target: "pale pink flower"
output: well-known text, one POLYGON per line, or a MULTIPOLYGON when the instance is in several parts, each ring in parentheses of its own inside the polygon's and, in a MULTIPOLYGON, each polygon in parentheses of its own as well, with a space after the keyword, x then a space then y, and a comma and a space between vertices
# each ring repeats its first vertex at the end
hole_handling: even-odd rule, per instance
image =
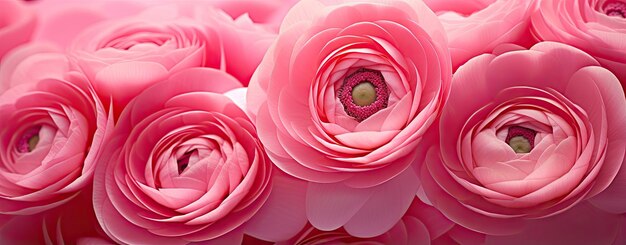
POLYGON ((454 70, 473 57, 485 53, 491 53, 496 46, 505 43, 513 43, 530 46, 535 42, 530 33, 530 16, 536 8, 537 0, 425 0, 425 2, 433 11, 437 13, 447 33, 454 70))
MULTIPOLYGON (((429 140, 434 145, 429 152, 421 175, 425 192, 429 200, 451 220, 470 229, 494 235, 508 235, 526 231, 577 205, 589 205, 588 201, 613 212, 624 211, 623 202, 626 195, 623 191, 626 170, 623 166, 626 146, 626 99, 617 78, 586 53, 567 45, 550 42, 542 42, 527 50, 504 52, 499 55, 484 54, 471 60, 454 74, 452 90, 441 117, 439 135, 429 140)), ((548 236, 564 235, 546 232, 548 236)), ((572 217, 582 215, 575 212, 572 217)))
MULTIPOLYGON (((2 73, 6 79, 1 79, 0 102, 0 159, 0 214, 28 215, 35 214, 58 206, 70 200, 91 183, 95 165, 95 160, 101 153, 102 145, 112 130, 114 120, 106 108, 98 99, 93 89, 82 74, 68 71, 68 59, 60 54, 44 53, 27 57, 19 62, 7 60, 6 65, 14 65, 12 71, 2 73)), ((5 63, 0 70, 5 71, 5 63)), ((17 59, 20 55, 10 56, 17 59)))
POLYGON ((2 0, 0 3, 0 60, 2 60, 3 56, 12 49, 19 45, 29 41, 36 25, 36 17, 33 10, 29 8, 22 1, 16 0, 2 0))
POLYGON ((539 9, 532 17, 532 29, 535 36, 541 40, 561 42, 578 48, 592 55, 605 67, 610 70, 620 79, 622 86, 626 87, 626 42, 626 2, 617 0, 571 0, 567 1, 555 0, 542 0, 539 9))
POLYGON ((297 3, 287 14, 276 42, 270 48, 252 79, 247 98, 248 110, 255 116, 260 139, 264 144, 269 156, 279 168, 291 175, 310 182, 307 189, 307 216, 313 226, 321 230, 333 230, 343 226, 349 234, 360 237, 372 237, 380 235, 393 227, 408 208, 419 186, 418 179, 409 167, 416 157, 416 150, 423 135, 438 115, 449 89, 451 77, 451 65, 444 31, 436 16, 421 1, 326 1, 307 0, 297 3))
POLYGON ((340 229, 329 231, 323 231, 316 229, 309 224, 301 233, 287 241, 276 243, 279 245, 287 245, 291 244, 302 245, 331 244, 383 244, 406 245, 450 244, 480 244, 484 242, 484 235, 470 231, 454 224, 433 207, 415 198, 405 215, 388 231, 381 235, 370 238, 362 238, 354 237, 347 233, 344 229, 340 229))
POLYGON ((224 70, 246 85, 274 37, 272 33, 264 28, 255 24, 246 16, 234 20, 225 13, 205 4, 195 5, 182 3, 178 4, 156 6, 129 17, 97 22, 81 32, 72 42, 68 52, 73 57, 73 69, 83 71, 92 83, 103 100, 107 101, 112 98, 117 114, 136 95, 154 83, 166 79, 172 74, 190 67, 209 67, 224 70))
POLYGON ((168 80, 156 84, 143 92, 128 105, 120 117, 111 141, 107 143, 106 154, 100 159, 94 183, 94 208, 100 224, 109 237, 119 243, 183 244, 211 240, 216 243, 239 244, 245 232, 250 234, 263 233, 265 237, 275 236, 279 239, 297 232, 305 223, 304 210, 303 192, 300 183, 277 175, 256 136, 256 130, 244 111, 222 93, 241 86, 236 79, 221 71, 208 68, 191 68, 175 74, 168 80), (292 188, 303 194, 293 194, 292 188), (255 213, 256 220, 250 220, 255 213))
POLYGON ((32 42, 20 46, 12 50, 9 54, 5 56, 0 67, 0 94, 10 88, 21 84, 38 82, 43 79, 54 78, 63 80, 64 76, 69 72, 70 63, 66 55, 61 52, 56 46, 49 43, 41 42, 32 42))
MULTIPOLYGON (((228 14, 233 18, 237 18, 246 15, 255 23, 261 24, 269 27, 273 30, 277 31, 288 10, 300 0, 186 0, 182 2, 178 0, 152 0, 146 3, 150 5, 169 4, 174 3, 181 4, 181 3, 193 5, 204 5, 208 4, 222 10, 228 14)), ((141 0, 133 0, 137 2, 141 0)))
POLYGON ((296 4, 299 0, 208 0, 211 4, 211 5, 221 9, 230 15, 234 18, 244 15, 248 15, 255 23, 261 23, 267 25, 273 29, 277 30, 286 14, 291 7, 296 4))
POLYGON ((38 22, 32 37, 32 41, 50 43, 59 47, 65 50, 76 37, 79 33, 93 25, 106 20, 125 18, 139 13, 147 8, 147 4, 154 1, 129 0, 121 1, 99 0, 84 1, 82 0, 35 0, 28 3, 29 7, 35 12, 38 22))

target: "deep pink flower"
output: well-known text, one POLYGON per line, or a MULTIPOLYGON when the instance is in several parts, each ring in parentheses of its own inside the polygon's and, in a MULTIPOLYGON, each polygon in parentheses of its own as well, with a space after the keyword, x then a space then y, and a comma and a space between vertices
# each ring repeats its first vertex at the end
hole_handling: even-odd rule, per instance
MULTIPOLYGON (((13 73, 4 72, 0 88, 0 138, 0 214, 30 215, 53 208, 69 201, 86 186, 90 184, 95 167, 95 160, 101 153, 101 146, 112 130, 113 125, 112 118, 97 97, 93 89, 82 74, 68 71, 68 59, 62 54, 44 53, 27 57, 19 62, 11 59, 7 60, 6 65, 13 67, 13 73)), ((6 71, 4 62, 1 70, 6 71)), ((17 55, 11 57, 16 58, 21 57, 17 55)))
POLYGON ((22 216, 13 216, 5 226, 0 225, 0 241, 7 244, 45 244, 49 245, 56 244, 114 244, 101 229, 98 223, 93 209, 91 188, 86 188, 70 201, 58 207, 39 214, 22 216))
POLYGON ((416 157, 416 149, 423 135, 438 115, 450 85, 451 65, 444 32, 436 16, 420 1, 345 1, 341 2, 306 0, 298 3, 290 11, 284 21, 277 40, 270 49, 252 79, 246 104, 255 116, 260 138, 270 157, 278 167, 294 177, 310 181, 307 190, 307 215, 313 226, 321 230, 333 230, 343 226, 352 236, 371 237, 380 235, 393 227, 408 208, 419 186, 419 181, 408 167, 416 157))
POLYGON ((542 0, 539 9, 532 17, 532 28, 535 35, 541 40, 561 42, 578 48, 592 55, 605 67, 610 70, 620 79, 622 86, 626 87, 626 47, 624 43, 626 36, 626 2, 619 0, 573 0, 569 1, 551 0, 542 0))
POLYGON ((518 50, 496 55, 486 54, 472 59, 455 73, 451 94, 440 119, 439 140, 434 139, 421 175, 425 192, 434 205, 453 221, 470 229, 494 235, 505 235, 523 232, 542 222, 549 222, 552 216, 570 209, 576 205, 588 205, 588 201, 613 212, 624 212, 623 201, 626 196, 623 191, 626 170, 623 166, 626 146, 626 101, 618 80, 611 72, 599 66, 598 62, 586 53, 567 45, 543 41, 528 50, 518 50))
POLYGON ((519 233, 511 235, 499 236, 486 236, 484 245, 499 245, 503 244, 512 245, 541 244, 611 244, 615 245, 620 244, 625 244, 626 228, 626 216, 613 214, 602 211, 587 203, 582 203, 573 207, 565 212, 546 219, 542 219, 538 220, 519 233))
POLYGON ((473 57, 485 53, 491 53, 496 46, 505 43, 513 43, 531 46, 534 42, 529 30, 530 24, 530 16, 536 8, 537 1, 533 0, 425 0, 425 2, 433 11, 437 13, 447 33, 454 70, 473 57))
POLYGON ((3 56, 12 49, 19 45, 29 41, 36 25, 36 17, 33 11, 25 5, 22 1, 16 0, 4 0, 0 2, 0 60, 2 60, 3 56))
POLYGON ((281 237, 282 233, 300 229, 305 223, 303 216, 303 200, 288 189, 295 188, 302 192, 301 184, 272 174, 272 166, 256 136, 256 130, 246 114, 230 99, 221 93, 241 86, 236 79, 221 71, 208 68, 192 68, 173 75, 169 80, 161 82, 143 92, 129 104, 120 117, 112 141, 107 143, 107 155, 102 158, 96 174, 94 188, 94 208, 99 221, 106 233, 115 241, 121 243, 153 243, 180 244, 216 239, 214 242, 240 243, 244 232, 255 234, 260 231, 267 236, 281 237), (291 219, 297 220, 284 229, 275 227, 291 219), (249 221, 256 213, 257 221, 249 221), (273 188, 276 194, 269 195, 273 188), (280 208, 284 203, 289 207, 280 208), (291 212, 291 207, 299 209, 291 212))

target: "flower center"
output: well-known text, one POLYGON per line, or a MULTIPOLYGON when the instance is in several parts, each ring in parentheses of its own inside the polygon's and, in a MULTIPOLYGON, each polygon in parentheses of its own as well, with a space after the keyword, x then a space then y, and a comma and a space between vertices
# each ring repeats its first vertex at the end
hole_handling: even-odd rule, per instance
POLYGON ((508 129, 508 133, 505 142, 517 153, 529 153, 534 147, 534 142, 536 134, 536 131, 526 128, 518 126, 513 126, 508 129))
POLYGON ((352 97, 354 104, 358 105, 359 106, 367 106, 375 102, 376 98, 376 88, 369 82, 362 82, 355 86, 352 90, 352 97))
POLYGON ((368 69, 362 68, 346 77, 338 92, 338 97, 343 105, 347 114, 360 122, 388 106, 389 92, 386 82, 381 72, 368 69))
POLYGON ((604 13, 609 16, 614 16, 624 18, 626 18, 626 4, 622 2, 613 2, 606 4, 603 9, 604 13))
POLYGON ((40 139, 39 134, 41 127, 42 126, 34 126, 25 131, 20 139, 17 144, 18 152, 22 153, 31 152, 33 151, 39 142, 40 139))
POLYGON ((190 161, 192 154, 196 152, 196 150, 193 150, 186 153, 177 160, 178 168, 178 173, 180 174, 187 168, 190 163, 190 161))

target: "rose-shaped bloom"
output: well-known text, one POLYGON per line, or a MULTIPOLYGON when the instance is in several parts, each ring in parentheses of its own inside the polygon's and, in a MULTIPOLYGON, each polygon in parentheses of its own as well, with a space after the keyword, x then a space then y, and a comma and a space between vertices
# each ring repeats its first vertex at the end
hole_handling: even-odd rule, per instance
POLYGON ((112 139, 107 145, 106 155, 101 161, 96 173, 94 188, 94 208, 99 221, 106 233, 115 241, 121 243, 181 244, 218 238, 227 234, 229 239, 241 239, 243 234, 239 228, 254 215, 265 202, 270 192, 272 166, 256 136, 255 128, 244 112, 226 96, 219 93, 241 86, 234 78, 220 71, 207 68, 192 68, 173 75, 171 79, 157 84, 142 93, 128 105, 120 117, 112 139))
POLYGON ((573 0, 569 1, 547 0, 542 0, 539 9, 532 17, 532 30, 536 37, 541 40, 561 42, 574 46, 592 55, 605 67, 613 72, 620 80, 623 86, 626 86, 626 47, 624 43, 626 36, 626 1, 620 0, 573 0))
POLYGON ((235 21, 223 12, 206 5, 199 6, 181 3, 180 5, 166 5, 150 8, 132 17, 100 22, 83 31, 73 42, 72 46, 69 48, 78 69, 84 72, 93 84, 100 96, 105 100, 111 96, 118 112, 135 96, 152 84, 165 79, 174 73, 190 67, 210 67, 224 70, 239 79, 241 83, 246 84, 270 43, 273 36, 244 17, 235 21))
POLYGON ((34 12, 18 0, 4 0, 0 2, 0 61, 6 53, 15 47, 29 41, 36 25, 36 20, 34 12))
POLYGON ((448 36, 450 52, 452 56, 452 62, 455 70, 473 57, 485 53, 491 53, 496 46, 503 43, 513 43, 530 46, 534 41, 530 33, 530 16, 536 8, 536 0, 425 0, 427 5, 438 14, 448 36))
POLYGON ((406 214, 403 217, 391 230, 379 236, 370 238, 360 238, 352 236, 342 229, 330 231, 320 231, 309 225, 298 235, 287 241, 276 243, 280 245, 294 244, 303 245, 330 244, 386 244, 409 245, 440 244, 479 244, 484 242, 484 236, 455 225, 438 211, 434 207, 430 206, 415 198, 406 214))
MULTIPOLYGON (((440 119, 439 144, 434 140, 421 175, 425 192, 434 205, 452 220, 470 229, 490 234, 508 234, 519 232, 526 225, 564 211, 579 203, 589 200, 600 202, 613 202, 624 199, 623 186, 612 184, 618 173, 626 171, 623 166, 626 143, 626 100, 617 78, 590 56, 573 47, 557 43, 542 42, 527 50, 512 51, 497 55, 486 54, 472 59, 455 73, 451 94, 440 119)), ((623 173, 616 178, 625 178, 623 173)))
POLYGON ((437 116, 447 95, 451 78, 451 67, 443 29, 434 13, 420 1, 349 1, 333 4, 324 1, 306 0, 298 3, 290 10, 281 27, 277 40, 269 50, 251 81, 247 99, 248 109, 255 115, 259 136, 271 158, 278 167, 291 175, 311 182, 307 191, 307 215, 312 224, 320 230, 334 230, 344 225, 349 234, 364 237, 373 237, 381 234, 396 224, 410 204, 420 184, 412 171, 406 171, 416 156, 415 151, 423 135, 437 116), (373 217, 372 212, 381 214, 373 217))
POLYGON ((11 77, 17 81, 2 80, 3 88, 10 88, 0 94, 0 154, 0 213, 6 214, 29 215, 53 208, 70 200, 91 182, 95 166, 95 160, 101 153, 102 145, 112 130, 112 116, 108 114, 84 76, 74 72, 57 73, 52 71, 61 71, 68 66, 68 60, 58 53, 55 60, 46 55, 38 55, 32 56, 22 62, 11 77), (46 64, 46 69, 42 68, 41 64, 46 64))

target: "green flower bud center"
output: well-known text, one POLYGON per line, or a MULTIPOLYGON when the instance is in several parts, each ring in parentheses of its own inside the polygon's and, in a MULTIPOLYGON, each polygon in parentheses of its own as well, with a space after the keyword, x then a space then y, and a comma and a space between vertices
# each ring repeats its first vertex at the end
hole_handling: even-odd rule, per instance
POLYGON ((39 135, 35 135, 29 139, 28 142, 28 151, 31 152, 33 151, 39 142, 40 139, 39 135))
POLYGON ((532 146, 528 139, 527 139, 523 136, 514 136, 516 137, 512 137, 508 143, 511 148, 517 153, 528 153, 532 150, 532 146))
POLYGON ((354 104, 358 105, 359 106, 366 106, 370 105, 375 102, 377 97, 376 93, 376 89, 372 83, 366 81, 359 84, 354 87, 352 91, 352 97, 354 104))

